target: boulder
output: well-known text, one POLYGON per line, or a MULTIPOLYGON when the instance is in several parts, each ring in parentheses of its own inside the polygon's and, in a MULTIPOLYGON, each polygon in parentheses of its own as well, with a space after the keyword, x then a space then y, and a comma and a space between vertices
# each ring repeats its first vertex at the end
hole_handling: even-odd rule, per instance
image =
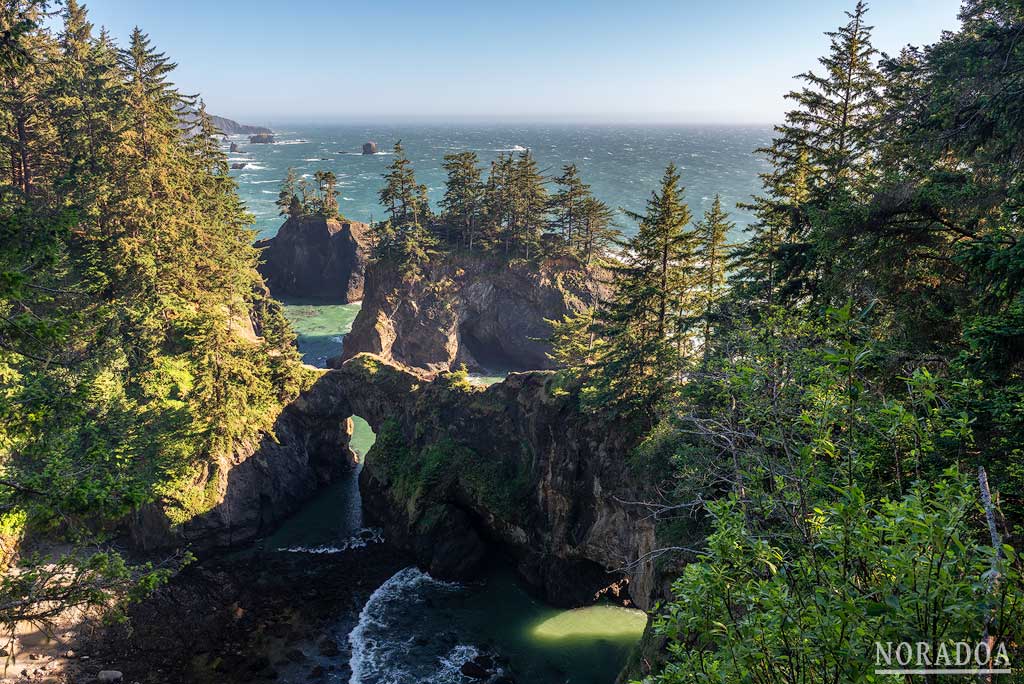
POLYGON ((237 163, 232 163, 230 167, 233 170, 238 170, 246 168, 247 164, 248 163, 242 162, 235 162, 237 163))
POLYGON ((364 274, 370 251, 371 228, 366 224, 318 216, 290 217, 273 238, 260 241, 255 245, 262 251, 259 269, 274 296, 288 296, 312 298, 328 302, 347 303, 362 300, 364 288, 364 274))
POLYGON ((377 143, 373 141, 369 141, 364 143, 362 147, 362 154, 367 155, 372 155, 376 154, 378 150, 377 143))

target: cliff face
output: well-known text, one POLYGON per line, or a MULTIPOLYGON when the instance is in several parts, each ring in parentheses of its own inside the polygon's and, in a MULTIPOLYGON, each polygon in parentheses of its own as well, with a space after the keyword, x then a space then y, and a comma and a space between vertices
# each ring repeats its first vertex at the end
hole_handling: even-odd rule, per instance
POLYGON ((378 435, 361 475, 365 521, 384 528, 388 541, 414 554, 419 564, 439 578, 466 580, 481 572, 487 556, 497 552, 511 560, 521 576, 553 605, 582 606, 604 591, 631 600, 644 609, 665 592, 664 581, 648 554, 658 546, 655 523, 648 509, 633 502, 644 500, 643 478, 635 477, 627 461, 637 437, 630 429, 580 411, 572 393, 554 391, 555 373, 540 371, 511 374, 505 381, 483 389, 446 374, 432 379, 365 353, 324 374, 283 411, 271 436, 207 477, 216 506, 174 528, 161 509, 151 506, 138 515, 132 530, 138 544, 147 548, 187 543, 198 549, 232 545, 251 539, 294 510, 319 487, 354 460, 348 446, 350 416, 364 417, 378 435))
POLYGON ((262 261, 258 268, 275 296, 291 296, 315 298, 333 302, 347 303, 363 299, 364 275, 369 248, 369 225, 356 222, 344 222, 319 216, 306 216, 299 218, 289 218, 281 227, 276 237, 260 241, 255 245, 262 250, 262 261))
POLYGON ((656 546, 655 526, 647 510, 630 503, 644 498, 625 461, 636 437, 597 417, 580 412, 572 396, 552 391, 553 372, 518 373, 486 389, 454 381, 447 374, 429 383, 424 376, 362 354, 338 369, 327 373, 300 400, 307 419, 335 420, 348 410, 366 419, 378 435, 361 475, 365 518, 372 524, 383 526, 388 540, 413 552, 421 565, 440 578, 469 579, 481 570, 486 555, 496 551, 510 558, 522 577, 555 605, 584 605, 602 591, 627 592, 637 606, 646 607, 664 590, 652 561, 640 560, 656 546))
POLYGON ((342 472, 356 465, 356 456, 348 446, 352 428, 349 420, 310 420, 294 402, 284 408, 274 424, 272 434, 263 434, 257 443, 242 445, 230 458, 214 464, 206 464, 195 475, 190 489, 202 493, 203 501, 194 502, 199 512, 182 523, 174 511, 159 503, 143 506, 129 523, 129 533, 134 544, 143 550, 187 546, 196 551, 230 547, 246 542, 271 529, 342 472))
POLYGON ((607 295, 607 274, 595 268, 589 271, 573 258, 549 259, 537 264, 518 262, 510 264, 477 256, 448 255, 428 262, 418 280, 403 278, 398 268, 388 260, 373 262, 367 270, 362 308, 344 340, 342 362, 362 352, 370 352, 390 361, 436 373, 465 365, 474 372, 493 368, 524 370, 552 368, 545 339, 551 332, 544 319, 559 319, 569 313, 577 313, 593 305, 598 298, 607 295))

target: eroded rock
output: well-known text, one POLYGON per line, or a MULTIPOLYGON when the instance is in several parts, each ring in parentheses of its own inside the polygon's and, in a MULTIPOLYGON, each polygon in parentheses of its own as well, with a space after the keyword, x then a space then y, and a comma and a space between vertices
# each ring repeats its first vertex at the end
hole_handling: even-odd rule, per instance
POLYGON ((259 270, 275 296, 289 296, 313 298, 331 302, 346 303, 362 300, 364 288, 364 275, 369 254, 370 228, 364 223, 341 221, 321 216, 305 216, 288 219, 279 230, 277 236, 258 242, 256 246, 262 250, 259 270))

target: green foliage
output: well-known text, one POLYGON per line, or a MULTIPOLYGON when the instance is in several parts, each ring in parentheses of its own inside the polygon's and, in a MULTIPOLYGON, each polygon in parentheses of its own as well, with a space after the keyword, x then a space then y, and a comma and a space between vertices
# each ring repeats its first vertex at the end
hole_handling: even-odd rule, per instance
POLYGON ((926 642, 934 655, 942 644, 961 640, 975 645, 984 633, 1005 644, 1021 637, 1019 623, 1024 602, 1011 548, 995 549, 978 542, 972 520, 978 506, 977 492, 967 479, 952 471, 930 485, 916 484, 902 499, 870 501, 858 486, 843 490, 836 501, 814 508, 808 520, 808 536, 786 537, 753 527, 736 497, 709 506, 715 521, 706 554, 687 566, 673 586, 674 600, 656 621, 655 630, 667 638, 672 662, 651 682, 854 682, 897 681, 903 678, 874 674, 875 642, 926 642), (999 575, 995 590, 988 578, 999 575))
POLYGON ((138 29, 122 51, 104 34, 94 35, 83 8, 75 2, 65 4, 63 31, 42 30, 40 3, 14 2, 0 9, 0 27, 19 27, 5 36, 0 63, 0 128, 23 133, 0 140, 0 372, 0 511, 5 529, 3 563, 10 560, 22 532, 46 533, 82 549, 56 564, 66 575, 24 574, 25 581, 6 583, 0 620, 6 625, 24 615, 46 615, 64 605, 100 604, 148 583, 146 570, 128 567, 102 548, 104 532, 142 504, 196 499, 186 483, 200 490, 201 505, 177 507, 176 522, 209 508, 210 481, 195 477, 269 429, 283 402, 294 396, 305 379, 287 325, 256 273, 253 234, 203 104, 177 91, 169 79, 175 65, 138 29))
POLYGON ((594 331, 601 341, 589 349, 594 358, 587 366, 583 393, 585 400, 595 406, 616 407, 627 410, 648 409, 669 395, 682 369, 683 358, 689 351, 688 322, 693 313, 691 282, 695 268, 694 235, 686 229, 692 216, 683 200, 679 174, 674 165, 669 164, 658 192, 652 193, 645 215, 632 215, 639 224, 637 233, 625 243, 621 263, 613 268, 615 292, 611 300, 602 303, 595 315, 594 331))

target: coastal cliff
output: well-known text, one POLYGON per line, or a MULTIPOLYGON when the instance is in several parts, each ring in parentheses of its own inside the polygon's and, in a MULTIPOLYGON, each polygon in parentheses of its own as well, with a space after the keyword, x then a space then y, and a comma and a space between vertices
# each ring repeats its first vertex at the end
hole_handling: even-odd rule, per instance
POLYGON ((369 249, 369 226, 363 223, 343 221, 322 216, 291 217, 282 225, 275 237, 259 241, 255 244, 262 252, 259 270, 275 296, 289 296, 313 298, 330 302, 347 303, 362 300, 364 287, 364 275, 369 249))
POLYGON ((569 257, 544 259, 538 263, 503 260, 468 254, 448 254, 425 263, 419 278, 407 278, 397 264, 386 259, 373 262, 367 267, 362 307, 344 341, 341 362, 363 352, 435 374, 465 365, 470 371, 548 369, 554 366, 548 357, 550 328, 544 319, 555 319, 585 310, 607 294, 608 274, 601 268, 583 266, 579 260, 569 257))
POLYGON ((251 539, 288 514, 355 459, 348 447, 350 416, 364 417, 377 435, 360 478, 366 522, 384 528, 388 541, 414 554, 419 564, 437 577, 464 580, 476 577, 492 553, 508 557, 522 578, 554 606, 584 606, 604 591, 646 609, 664 592, 663 579, 646 555, 657 547, 655 522, 647 509, 632 502, 644 500, 642 479, 631 476, 628 459, 640 434, 626 425, 615 425, 581 410, 573 394, 554 390, 555 373, 544 371, 511 374, 505 381, 486 388, 470 384, 457 374, 426 375, 364 353, 323 375, 282 411, 272 434, 207 478, 217 504, 173 529, 167 516, 152 506, 137 517, 132 531, 138 544, 149 549, 188 542, 198 549, 233 545, 251 539))
POLYGON ((246 135, 263 134, 273 134, 273 131, 267 127, 241 124, 236 121, 223 117, 211 115, 211 121, 214 126, 225 135, 237 135, 242 134, 246 135))
POLYGON ((232 455, 211 463, 204 463, 193 475, 186 488, 196 494, 185 501, 159 502, 142 507, 129 522, 128 529, 133 544, 143 550, 188 546, 198 552, 235 546, 251 540, 270 529, 294 512, 314 494, 356 463, 356 456, 348 446, 352 431, 351 421, 342 419, 336 421, 310 420, 293 401, 281 411, 270 432, 261 434, 257 440, 238 446, 232 455))
POLYGON ((524 580, 555 606, 584 606, 604 591, 646 609, 665 589, 653 563, 643 558, 656 547, 655 523, 647 510, 629 502, 642 500, 641 483, 630 475, 627 461, 638 435, 626 426, 612 426, 598 417, 580 411, 573 394, 553 391, 554 372, 513 373, 505 381, 486 388, 471 385, 456 374, 444 374, 433 380, 365 353, 326 373, 296 402, 308 421, 334 421, 353 413, 365 419, 377 433, 377 441, 369 453, 360 479, 366 520, 383 527, 388 540, 414 553, 419 563, 436 577, 465 580, 477 575, 491 552, 508 557, 524 580))

